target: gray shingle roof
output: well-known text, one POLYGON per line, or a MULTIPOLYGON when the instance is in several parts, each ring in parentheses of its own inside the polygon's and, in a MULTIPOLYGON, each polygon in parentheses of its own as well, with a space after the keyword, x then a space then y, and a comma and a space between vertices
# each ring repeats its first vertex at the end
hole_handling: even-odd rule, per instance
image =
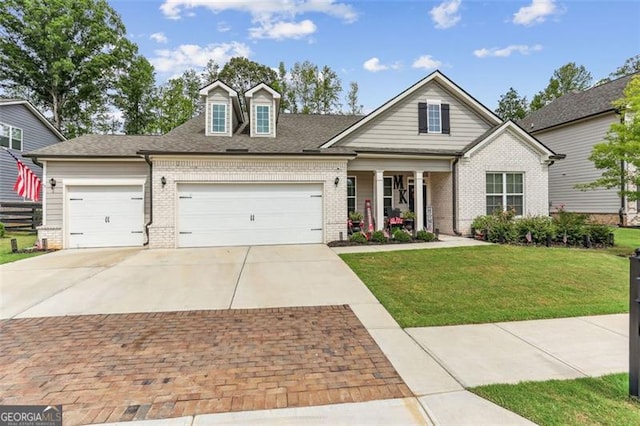
MULTIPOLYGON (((250 138, 247 125, 240 127, 232 137, 206 136, 204 113, 161 136, 93 135, 86 135, 30 152, 27 156, 112 157, 134 157, 141 153, 188 153, 195 154, 228 153, 228 149, 247 149, 247 153, 272 154, 304 154, 303 150, 315 150, 327 140, 359 120, 363 116, 336 115, 280 114, 277 127, 276 138, 250 138)), ((320 153, 328 154, 351 153, 354 150, 337 147, 319 150, 320 153)))
POLYGON ((555 100, 548 105, 530 114, 526 117, 518 122, 521 127, 531 133, 605 112, 614 110, 612 102, 622 97, 624 89, 633 76, 640 75, 636 73, 604 84, 599 85, 582 92, 569 93, 555 100))

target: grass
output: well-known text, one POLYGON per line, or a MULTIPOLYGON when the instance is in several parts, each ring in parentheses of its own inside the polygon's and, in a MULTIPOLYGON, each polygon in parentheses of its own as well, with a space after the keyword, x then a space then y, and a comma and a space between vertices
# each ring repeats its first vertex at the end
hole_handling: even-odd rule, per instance
POLYGON ((640 228, 615 228, 614 233, 615 247, 606 250, 610 253, 613 254, 628 256, 632 254, 636 248, 640 248, 640 228))
POLYGON ((15 232, 13 233, 7 233, 4 238, 0 238, 0 264, 8 263, 22 259, 36 256, 41 254, 44 252, 24 253, 11 253, 11 247, 10 240, 14 238, 18 240, 18 248, 22 249, 33 246, 36 239, 36 234, 20 233, 15 232))
POLYGON ((628 259, 600 250, 506 246, 468 247, 374 253, 344 254, 342 258, 359 276, 402 327, 413 327, 566 317, 628 312, 628 259))
POLYGON ((640 402, 628 397, 628 374, 614 374, 596 378, 583 378, 572 380, 554 380, 542 382, 525 382, 514 385, 490 385, 469 389, 474 393, 523 416, 541 425, 640 425, 640 402))

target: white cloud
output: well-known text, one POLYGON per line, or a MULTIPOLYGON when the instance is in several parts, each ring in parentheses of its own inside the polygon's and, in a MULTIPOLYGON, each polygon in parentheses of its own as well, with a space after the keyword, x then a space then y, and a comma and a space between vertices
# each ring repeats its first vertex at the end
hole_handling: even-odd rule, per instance
POLYGON ((412 65, 413 68, 420 68, 429 70, 430 69, 435 69, 439 68, 442 64, 442 62, 435 59, 430 55, 423 55, 414 61, 412 65))
POLYGON ((544 22, 548 16, 559 13, 559 12, 554 0, 532 0, 531 5, 521 7, 513 16, 513 23, 528 26, 538 23, 544 22))
POLYGON ((389 67, 386 65, 381 64, 379 58, 375 57, 372 57, 363 63, 363 68, 368 71, 373 72, 377 72, 387 70, 389 67))
POLYGON ((163 49, 155 51, 155 57, 149 59, 159 73, 167 73, 178 74, 186 69, 194 67, 199 68, 204 67, 211 58, 221 66, 227 62, 231 58, 237 56, 249 57, 251 52, 248 46, 243 43, 237 42, 232 42, 228 43, 212 44, 203 47, 198 45, 191 44, 181 45, 174 49, 163 49))
POLYGON ((458 11, 461 4, 461 0, 448 0, 431 9, 429 12, 435 24, 435 27, 439 29, 446 29, 454 26, 462 19, 458 11))
POLYGON ((484 48, 475 50, 473 53, 476 57, 482 58, 489 57, 509 57, 512 53, 517 52, 523 55, 527 55, 533 52, 541 51, 543 47, 539 44, 531 46, 523 45, 510 45, 506 47, 502 48, 489 48, 491 49, 484 48))
POLYGON ((161 43, 163 44, 168 42, 168 39, 163 32, 156 32, 158 33, 154 33, 149 36, 150 39, 156 41, 157 43, 161 43))
POLYGON ((217 25, 217 31, 222 33, 227 32, 231 30, 231 26, 229 24, 224 21, 220 21, 217 25))
POLYGON ((317 29, 316 25, 310 20, 304 20, 300 22, 263 22, 259 27, 249 28, 250 37, 254 39, 271 39, 280 40, 292 38, 293 39, 299 39, 314 33, 317 29))
POLYGON ((165 16, 170 19, 179 19, 190 14, 187 10, 202 7, 206 8, 215 13, 233 10, 250 14, 253 22, 256 26, 249 29, 251 38, 270 38, 274 39, 297 38, 302 38, 316 32, 316 25, 308 19, 300 22, 295 22, 294 18, 299 15, 307 13, 321 13, 338 18, 348 23, 356 21, 358 16, 353 7, 345 3, 340 3, 335 0, 233 0, 165 0, 160 9, 165 16))

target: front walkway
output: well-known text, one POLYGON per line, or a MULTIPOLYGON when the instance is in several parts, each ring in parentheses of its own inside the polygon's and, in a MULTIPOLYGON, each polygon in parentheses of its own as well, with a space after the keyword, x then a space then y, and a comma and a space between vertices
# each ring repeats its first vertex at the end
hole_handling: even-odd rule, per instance
POLYGON ((351 253, 382 252, 404 250, 414 250, 459 247, 488 245, 489 243, 469 238, 440 234, 439 241, 433 242, 400 244, 360 245, 341 247, 336 247, 332 248, 334 252, 338 254, 351 253))

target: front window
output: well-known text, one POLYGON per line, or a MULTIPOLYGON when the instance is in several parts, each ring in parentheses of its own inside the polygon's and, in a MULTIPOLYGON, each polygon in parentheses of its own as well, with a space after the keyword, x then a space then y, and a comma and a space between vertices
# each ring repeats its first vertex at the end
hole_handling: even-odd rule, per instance
POLYGON ((270 134, 270 115, 269 110, 270 110, 269 106, 258 105, 260 106, 256 106, 256 133, 261 134, 270 134))
POLYGON ((523 215, 524 198, 523 173, 486 173, 486 213, 491 214, 496 211, 514 210, 516 215, 520 216, 523 215))
POLYGON ((226 133, 226 122, 227 124, 226 116, 226 104, 212 104, 212 108, 211 125, 211 133, 226 133))
POLYGON ((352 176, 347 176, 347 205, 349 214, 356 211, 356 177, 352 176))
POLYGON ((383 192, 384 198, 383 203, 384 211, 385 215, 389 215, 392 208, 393 200, 393 184, 392 177, 384 177, 383 186, 383 192))
POLYGON ((428 123, 428 133, 441 133, 442 130, 441 125, 441 107, 440 103, 428 103, 427 109, 428 123))
POLYGON ((5 124, 0 123, 0 146, 18 151, 22 151, 23 133, 22 129, 5 124))

